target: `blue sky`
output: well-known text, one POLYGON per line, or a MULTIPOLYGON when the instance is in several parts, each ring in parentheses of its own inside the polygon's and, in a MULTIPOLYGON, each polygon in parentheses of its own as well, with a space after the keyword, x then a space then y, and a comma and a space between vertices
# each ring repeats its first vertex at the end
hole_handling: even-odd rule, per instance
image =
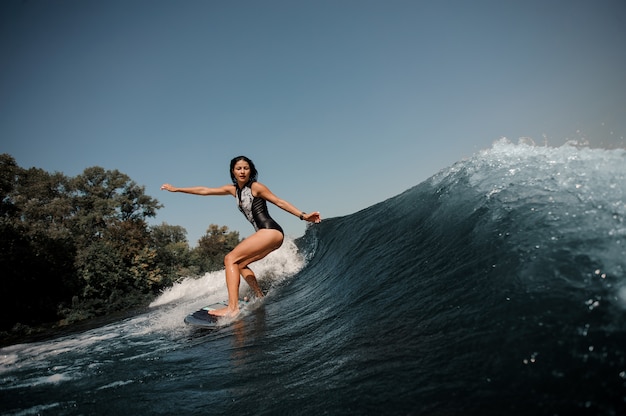
MULTIPOLYGON (((241 153, 253 159, 260 172, 260 182, 304 211, 319 210, 325 218, 351 214, 408 189, 455 162, 489 146, 500 137, 528 137, 557 146, 570 139, 587 139, 593 146, 625 147, 626 127, 626 3, 622 0, 419 1, 379 0, 258 1, 162 0, 5 0, 0 3, 0 153, 10 153, 21 167, 37 167, 74 176, 93 165, 125 172, 164 205, 153 222, 185 226, 192 246, 211 223, 225 225, 245 237, 253 231, 230 197, 199 197, 158 191, 161 184, 219 186, 229 182, 228 162, 241 153)), ((270 212, 292 237, 303 235, 304 223, 272 206, 270 212)))

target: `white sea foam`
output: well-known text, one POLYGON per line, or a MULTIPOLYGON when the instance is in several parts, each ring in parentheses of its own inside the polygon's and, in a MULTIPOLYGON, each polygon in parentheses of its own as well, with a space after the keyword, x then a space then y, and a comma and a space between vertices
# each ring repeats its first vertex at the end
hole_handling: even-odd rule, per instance
MULTIPOLYGON (((150 307, 161 306, 181 301, 192 301, 203 297, 206 304, 222 300, 227 296, 224 278, 224 270, 208 273, 199 278, 188 277, 176 283, 171 287, 165 290, 156 300, 151 303, 150 307)), ((277 250, 271 253, 263 259, 250 265, 260 282, 270 280, 274 283, 297 273, 304 266, 304 259, 298 253, 297 247, 292 239, 286 238, 282 246, 277 250)))
POLYGON ((116 388, 136 382, 133 380, 125 380, 123 381, 116 381, 100 387, 96 390, 103 390, 112 388, 116 388))
POLYGON ((59 384, 73 379, 72 375, 67 373, 55 373, 49 375, 31 378, 30 379, 20 380, 16 383, 10 386, 11 389, 30 388, 42 385, 49 384, 59 384))
MULTIPOLYGON (((204 306, 226 300, 228 296, 225 281, 224 269, 219 271, 208 273, 199 278, 189 277, 183 279, 164 291, 150 306, 153 310, 149 314, 149 323, 142 328, 136 328, 136 333, 147 333, 157 331, 167 333, 171 336, 178 336, 189 330, 181 323, 185 315, 204 306)), ((272 287, 300 271, 306 262, 299 252, 292 238, 286 238, 282 246, 261 260, 251 264, 250 268, 254 271, 261 286, 271 294, 272 287)), ((256 300, 247 305, 241 313, 245 314, 257 307, 261 300, 256 300)), ((245 283, 240 286, 240 297, 250 294, 250 290, 245 283)), ((225 326, 230 323, 226 318, 221 321, 225 326)))

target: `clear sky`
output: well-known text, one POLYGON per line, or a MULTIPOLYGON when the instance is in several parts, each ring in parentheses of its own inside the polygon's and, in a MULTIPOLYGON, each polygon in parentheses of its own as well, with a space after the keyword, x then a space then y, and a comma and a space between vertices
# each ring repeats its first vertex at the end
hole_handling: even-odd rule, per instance
MULTIPOLYGON (((10 153, 23 168, 36 167, 74 177, 90 166, 121 170, 164 205, 153 222, 185 226, 192 246, 212 222, 248 235, 253 231, 230 197, 202 197, 162 192, 158 189, 164 181, 179 186, 217 186, 229 183, 228 162, 241 153, 255 161, 263 184, 304 211, 319 210, 325 218, 350 214, 402 192, 457 161, 491 145, 496 139, 528 137, 557 147, 569 139, 585 139, 599 147, 625 147, 626 122, 626 2, 622 0, 429 0, 286 0, 282 1, 140 0, 3 0, 0 6, 0 153, 10 153)), ((304 234, 304 223, 270 205, 270 212, 292 237, 304 234)))

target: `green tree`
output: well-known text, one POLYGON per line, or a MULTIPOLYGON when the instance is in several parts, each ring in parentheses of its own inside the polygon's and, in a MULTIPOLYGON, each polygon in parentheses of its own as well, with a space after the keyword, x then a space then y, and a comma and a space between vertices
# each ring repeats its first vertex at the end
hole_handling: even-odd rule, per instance
POLYGON ((170 225, 166 223, 162 223, 161 225, 155 225, 150 227, 150 231, 155 245, 162 247, 166 246, 173 243, 187 242, 187 232, 183 226, 170 225))
POLYGON ((103 237, 111 224, 132 221, 143 221, 147 218, 155 216, 158 209, 162 207, 157 200, 145 195, 145 188, 138 185, 126 175, 116 170, 105 170, 99 166, 85 169, 84 173, 71 180, 71 191, 73 198, 72 208, 73 206, 74 227, 84 238, 96 240, 103 237))
POLYGON ((15 159, 11 156, 7 154, 0 154, 0 220, 6 220, 14 215, 15 215, 16 209, 11 198, 11 196, 18 182, 18 175, 21 169, 16 163, 15 159))
POLYGON ((70 322, 143 304, 181 276, 195 275, 222 268, 224 256, 239 243, 239 234, 212 224, 193 250, 188 247, 185 228, 164 224, 148 228, 146 220, 154 216, 161 205, 126 175, 116 170, 106 170, 100 167, 91 167, 72 179, 58 172, 50 173, 38 168, 21 169, 10 155, 3 153, 0 157, 0 266, 2 273, 0 280, 4 288, 0 293, 0 331, 9 331, 14 324, 36 325, 61 319, 70 322))
MULTIPOLYGON (((156 260, 159 267, 163 272, 165 279, 169 279, 170 283, 176 281, 179 277, 195 275, 199 273, 199 268, 191 266, 191 252, 186 238, 187 232, 183 227, 163 223, 159 225, 154 225, 150 227, 150 232, 152 239, 152 246, 156 252, 156 260)), ((163 283, 168 284, 165 280, 163 283)))
POLYGON ((233 250, 240 241, 239 232, 229 232, 228 227, 211 224, 204 235, 199 239, 197 247, 192 252, 192 263, 196 264, 199 268, 200 273, 202 273, 223 269, 224 258, 227 253, 233 250))
POLYGON ((59 173, 50 174, 40 169, 25 169, 18 167, 11 155, 3 154, 0 158, 0 190, 1 194, 0 211, 0 266, 3 270, 2 277, 4 289, 0 298, 2 320, 2 329, 6 329, 16 322, 15 317, 18 313, 22 323, 30 324, 40 322, 43 317, 51 321, 57 317, 57 307, 60 302, 70 299, 76 283, 73 262, 75 252, 71 237, 65 226, 69 211, 69 205, 64 195, 67 178, 59 173))
POLYGON ((86 298, 108 299, 112 294, 122 291, 133 291, 145 293, 157 289, 155 282, 162 280, 157 277, 160 272, 150 253, 144 249, 150 246, 150 239, 145 218, 153 217, 161 206, 156 200, 144 194, 144 187, 139 186, 126 175, 116 170, 105 170, 100 167, 90 167, 71 181, 70 188, 72 199, 72 228, 77 244, 78 253, 76 263, 77 272, 84 288, 82 295, 86 298), (94 273, 93 263, 98 265, 98 273, 105 273, 101 276, 94 273), (137 267, 138 264, 149 265, 146 267, 137 267))

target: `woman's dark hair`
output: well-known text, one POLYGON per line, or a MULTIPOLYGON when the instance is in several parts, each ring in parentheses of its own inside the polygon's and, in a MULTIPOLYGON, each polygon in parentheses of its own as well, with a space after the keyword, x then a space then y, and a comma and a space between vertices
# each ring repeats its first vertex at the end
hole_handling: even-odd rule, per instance
POLYGON ((250 167, 250 176, 249 183, 256 182, 258 177, 258 172, 254 164, 250 159, 245 156, 237 156, 231 160, 230 165, 230 176, 232 181, 236 186, 237 181, 233 171, 236 163, 240 161, 244 161, 248 163, 250 167))

